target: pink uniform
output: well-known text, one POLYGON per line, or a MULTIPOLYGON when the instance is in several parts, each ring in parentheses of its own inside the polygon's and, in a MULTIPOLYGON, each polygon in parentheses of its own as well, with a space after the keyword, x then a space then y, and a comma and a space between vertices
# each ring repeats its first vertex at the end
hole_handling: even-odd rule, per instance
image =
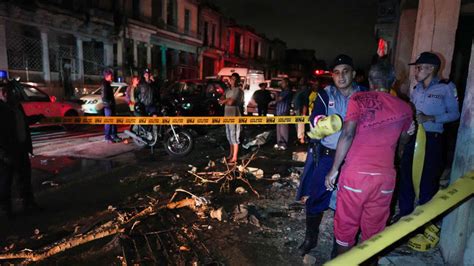
POLYGON ((334 224, 336 240, 339 245, 346 246, 354 246, 356 233, 361 228, 363 241, 378 233, 384 229, 389 213, 389 207, 395 185, 396 172, 394 166, 394 156, 400 134, 408 129, 411 125, 413 113, 409 105, 398 98, 384 92, 370 91, 372 92, 358 92, 351 97, 349 103, 345 121, 357 121, 356 133, 340 174, 338 197, 334 224))

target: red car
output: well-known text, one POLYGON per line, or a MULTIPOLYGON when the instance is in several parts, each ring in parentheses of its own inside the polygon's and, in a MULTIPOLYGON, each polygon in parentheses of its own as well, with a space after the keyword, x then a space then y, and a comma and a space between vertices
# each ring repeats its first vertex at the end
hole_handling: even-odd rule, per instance
MULTIPOLYGON (((47 117, 81 116, 83 113, 81 109, 81 105, 78 103, 62 101, 58 102, 55 96, 50 96, 35 86, 27 83, 21 83, 14 81, 10 81, 14 83, 14 92, 19 98, 27 116, 31 115, 35 115, 42 114, 47 117)), ((68 129, 72 129, 75 128, 75 125, 64 126, 68 129)), ((32 126, 38 126, 37 124, 32 126)))

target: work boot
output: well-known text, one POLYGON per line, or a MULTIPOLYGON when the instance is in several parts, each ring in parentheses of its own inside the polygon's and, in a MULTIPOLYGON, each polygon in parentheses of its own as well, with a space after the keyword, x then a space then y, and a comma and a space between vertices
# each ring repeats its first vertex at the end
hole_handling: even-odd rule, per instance
POLYGON ((353 247, 349 246, 343 246, 336 243, 335 246, 337 247, 335 248, 336 252, 335 252, 336 257, 348 251, 353 247))
POLYGON ((300 255, 303 256, 309 253, 313 248, 317 246, 318 237, 319 233, 319 227, 322 219, 323 213, 318 213, 320 214, 312 215, 307 215, 306 218, 306 230, 304 242, 297 248, 300 250, 300 255))

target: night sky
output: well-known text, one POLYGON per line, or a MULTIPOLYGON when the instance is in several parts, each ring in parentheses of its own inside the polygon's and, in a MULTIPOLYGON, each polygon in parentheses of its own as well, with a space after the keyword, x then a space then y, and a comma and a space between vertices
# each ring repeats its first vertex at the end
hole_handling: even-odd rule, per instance
POLYGON ((325 60, 329 64, 337 54, 345 53, 353 57, 356 67, 368 67, 372 56, 376 53, 377 42, 374 36, 374 25, 376 21, 377 0, 243 0, 212 0, 214 4, 221 9, 222 13, 235 19, 238 24, 252 26, 257 32, 265 34, 268 38, 279 38, 287 43, 288 48, 305 49, 315 49, 317 58, 325 60))

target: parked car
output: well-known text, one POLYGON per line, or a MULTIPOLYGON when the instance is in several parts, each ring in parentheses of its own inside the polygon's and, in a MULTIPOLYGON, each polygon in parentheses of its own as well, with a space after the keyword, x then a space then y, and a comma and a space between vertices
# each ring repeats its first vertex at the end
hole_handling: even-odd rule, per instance
MULTIPOLYGON (((66 101, 57 101, 55 96, 50 96, 34 85, 27 83, 23 83, 12 80, 13 84, 13 93, 18 96, 27 116, 41 114, 47 117, 79 116, 83 114, 80 104, 78 103, 66 101)), ((75 125, 64 125, 65 128, 71 130, 78 127, 75 125)), ((31 126, 40 126, 38 124, 31 126)))
MULTIPOLYGON (((104 108, 101 96, 101 88, 97 88, 99 89, 94 90, 91 94, 83 96, 79 99, 83 100, 82 109, 85 114, 93 114, 91 115, 103 114, 103 108, 104 108)), ((116 112, 119 114, 129 114, 129 108, 126 99, 125 95, 128 84, 124 83, 114 82, 111 85, 114 91, 114 95, 116 104, 116 112)))
POLYGON ((173 102, 177 113, 174 115, 183 116, 222 116, 224 108, 218 104, 218 99, 222 96, 227 86, 222 82, 218 80, 213 80, 207 79, 205 80, 182 80, 171 84, 162 91, 162 104, 173 102))

